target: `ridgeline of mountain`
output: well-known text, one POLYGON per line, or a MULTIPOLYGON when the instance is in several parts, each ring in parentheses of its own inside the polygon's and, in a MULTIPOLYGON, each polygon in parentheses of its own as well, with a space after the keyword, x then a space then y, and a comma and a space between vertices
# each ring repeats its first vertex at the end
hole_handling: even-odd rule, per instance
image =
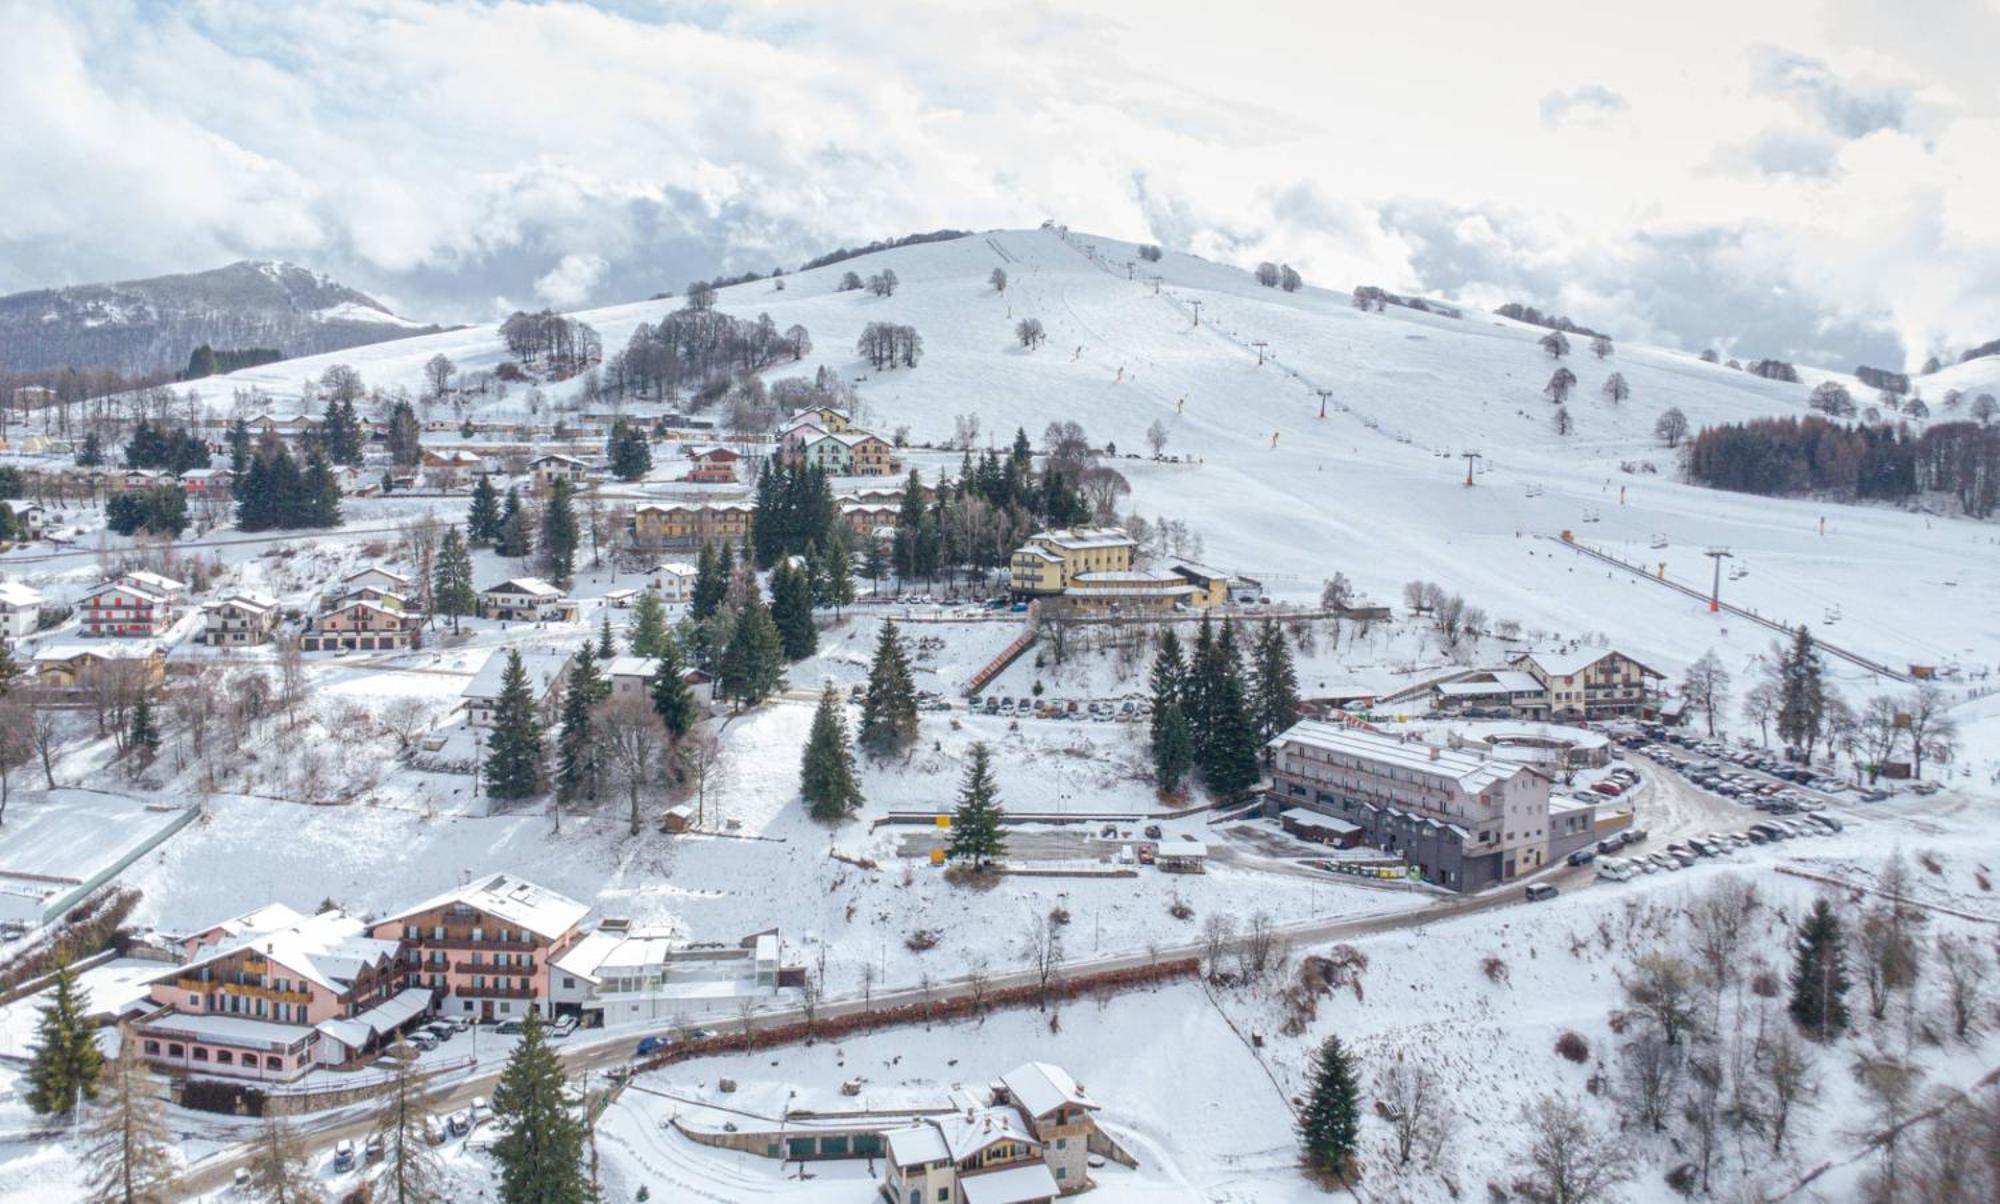
POLYGON ((277 347, 288 357, 328 352, 440 331, 393 314, 379 302, 320 273, 279 261, 243 261, 210 271, 24 292, 0 297, 0 368, 27 373, 70 366, 108 367, 132 374, 184 367, 193 349, 204 344, 217 348, 277 347))

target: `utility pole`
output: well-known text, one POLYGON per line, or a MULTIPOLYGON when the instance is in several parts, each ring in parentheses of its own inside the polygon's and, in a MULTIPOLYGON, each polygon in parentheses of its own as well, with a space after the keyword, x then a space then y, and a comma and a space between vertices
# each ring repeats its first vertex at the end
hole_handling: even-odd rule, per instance
POLYGON ((1153 293, 1155 296, 1159 295, 1162 282, 1162 277, 1156 274, 1149 277, 1153 287, 1153 293))
POLYGON ((1198 328, 1200 324, 1200 312, 1203 302, 1199 300, 1192 300, 1190 304, 1194 311, 1194 320, 1193 325, 1198 328))
POLYGON ((1315 390, 1320 399, 1321 403, 1318 417, 1323 420, 1326 416, 1327 406, 1328 400, 1331 394, 1331 389, 1320 388, 1315 390))
POLYGON ((1719 591, 1721 564, 1721 559, 1733 557, 1728 549, 1721 547, 1709 547, 1703 554, 1712 559, 1714 566, 1713 584, 1709 608, 1710 613, 1719 613, 1719 591))
POLYGON ((1467 462, 1467 471, 1464 483, 1465 487, 1472 487, 1474 483, 1474 472, 1476 463, 1480 458, 1480 454, 1476 451, 1468 451, 1460 454, 1467 462))
POLYGON ((1268 345, 1266 340, 1258 340, 1251 343, 1258 351, 1258 366, 1262 366, 1265 361, 1265 349, 1268 345))

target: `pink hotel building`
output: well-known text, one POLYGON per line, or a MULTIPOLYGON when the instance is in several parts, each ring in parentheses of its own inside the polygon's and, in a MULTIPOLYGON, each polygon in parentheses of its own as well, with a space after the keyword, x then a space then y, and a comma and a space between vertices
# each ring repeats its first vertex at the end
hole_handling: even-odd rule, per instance
POLYGON ((307 918, 281 904, 269 905, 187 937, 180 943, 187 962, 155 977, 148 986, 151 1010, 134 1024, 145 1055, 155 1065, 171 1071, 273 1081, 293 1080, 320 1065, 343 1065, 388 1044, 413 1021, 432 1012, 492 1021, 525 1015, 532 1006, 549 1014, 549 964, 576 941, 587 906, 505 874, 495 874, 371 923, 334 909, 307 918))

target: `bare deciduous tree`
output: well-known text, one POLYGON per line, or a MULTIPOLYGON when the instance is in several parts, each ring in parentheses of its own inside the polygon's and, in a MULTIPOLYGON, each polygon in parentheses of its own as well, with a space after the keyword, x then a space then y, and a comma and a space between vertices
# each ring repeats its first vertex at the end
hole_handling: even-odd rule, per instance
POLYGON ((1544 1095, 1527 1108, 1526 1118, 1534 1138, 1527 1153, 1539 1198, 1550 1204, 1588 1204, 1608 1198, 1611 1189, 1631 1177, 1631 1161, 1622 1144, 1598 1131, 1577 1103, 1559 1095, 1544 1095))
POLYGON ((622 698, 609 701, 599 706, 595 720, 596 736, 612 774, 626 789, 629 807, 629 833, 635 836, 641 831, 641 794, 657 777, 656 767, 670 738, 656 711, 645 698, 622 698))
POLYGON ((1792 1124, 1797 1115, 1810 1109, 1818 1098, 1818 1076, 1812 1048, 1786 1018, 1774 1017, 1764 1025, 1764 1036, 1757 1044, 1754 1064, 1769 1098, 1769 1123, 1773 1153, 1781 1153, 1792 1124))
POLYGON ((1400 1057, 1377 1077, 1376 1100, 1388 1119, 1398 1165, 1408 1165, 1414 1156, 1422 1156, 1427 1162, 1436 1160, 1449 1134, 1449 1121, 1441 1091, 1435 1077, 1427 1066, 1400 1057))
POLYGON ((1053 923, 1046 914, 1038 914, 1027 937, 1026 959, 1033 974, 1037 988, 1039 1007, 1046 1011, 1055 984, 1059 981, 1063 959, 1061 927, 1053 923))
POLYGON ((1680 1050, 1667 1041, 1655 1027, 1649 1027, 1624 1046, 1619 1066, 1619 1091, 1621 1100, 1637 1121, 1658 1132, 1663 1130, 1678 1086, 1682 1065, 1680 1050))
POLYGON ((1951 1017, 1954 1034, 1963 1041, 1983 1028, 1987 1010, 1986 985, 1992 964, 1977 940, 1946 932, 1938 937, 1936 943, 1937 961, 1944 977, 1946 1004, 1951 1017))

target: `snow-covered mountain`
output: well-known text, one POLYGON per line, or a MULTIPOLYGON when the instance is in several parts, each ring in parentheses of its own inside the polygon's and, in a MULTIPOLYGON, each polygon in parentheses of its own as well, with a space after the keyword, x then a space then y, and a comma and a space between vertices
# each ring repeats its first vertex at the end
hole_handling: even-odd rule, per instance
MULTIPOLYGON (((809 329, 814 350, 771 378, 831 365, 856 383, 873 429, 943 444, 961 413, 979 417, 978 445, 1005 444, 1020 427, 1036 440, 1050 421, 1079 421, 1095 446, 1114 444, 1133 491, 1125 509, 1184 520, 1203 536, 1208 562, 1265 579, 1273 597, 1316 596, 1322 578, 1341 570, 1379 601, 1395 603, 1406 580, 1431 579, 1531 631, 1600 632, 1672 671, 1715 646, 1746 660, 1765 649, 1771 632, 1719 621, 1681 595, 1583 561, 1558 543, 1563 531, 1687 583, 1709 584, 1708 546, 1733 549, 1725 597, 1788 621, 1803 621, 1886 662, 1988 660, 1999 642, 2000 578, 1974 568, 1992 557, 1992 527, 1941 513, 1725 493, 1680 482, 1676 455, 1653 432, 1663 411, 1682 410, 1691 428, 1762 415, 1803 415, 1814 384, 1838 378, 1863 398, 1874 393, 1846 374, 1800 365, 1797 384, 1764 379, 1675 350, 1619 342, 1600 360, 1580 336, 1561 363, 1579 378, 1567 405, 1574 431, 1558 435, 1545 387, 1558 363, 1537 345, 1546 330, 1471 310, 1458 318, 1401 308, 1361 312, 1344 291, 1266 289, 1245 271, 1174 252, 1147 263, 1132 243, 1048 229, 994 232, 884 251, 808 272, 721 289, 719 309, 809 329), (925 348, 917 368, 875 372, 853 350, 863 327, 876 320, 916 326, 925 348), (893 296, 838 289, 846 271, 866 277, 888 268, 901 279, 893 296), (1137 459, 1156 420, 1179 464, 1137 459), (1047 343, 1030 352, 1014 336, 1016 322, 1030 316, 1043 323, 1047 343), (1624 377, 1630 397, 1613 403, 1602 392, 1612 372, 1624 377), (1468 452, 1479 452, 1477 488, 1464 487, 1468 452), (1008 274, 1004 293, 988 282, 995 267, 1008 274)), ((280 408, 330 362, 352 362, 370 384, 422 393, 422 364, 441 350, 465 370, 491 369, 508 357, 496 327, 485 325, 235 373, 208 395, 219 406, 235 384, 268 389, 280 408)), ((680 302, 657 300, 580 312, 612 353, 680 302)), ((2000 359, 1982 359, 1919 379, 1938 422, 1944 390, 2000 390, 2000 359)), ((474 407, 490 418, 527 417, 525 389, 474 407)), ((577 380, 545 387, 544 423, 582 388, 577 380)))
POLYGON ((285 262, 243 261, 205 272, 24 292, 0 297, 0 366, 19 371, 36 371, 73 365, 107 367, 135 373, 183 366, 194 348, 205 343, 218 349, 275 348, 290 356, 333 351, 440 330, 393 314, 376 300, 325 275, 285 262))

